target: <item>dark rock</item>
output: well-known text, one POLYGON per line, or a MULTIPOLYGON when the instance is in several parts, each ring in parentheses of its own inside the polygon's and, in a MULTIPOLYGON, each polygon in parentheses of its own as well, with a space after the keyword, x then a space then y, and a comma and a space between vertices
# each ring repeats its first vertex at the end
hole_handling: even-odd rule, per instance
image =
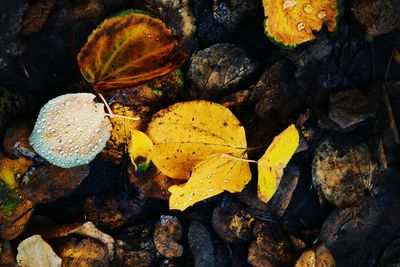
POLYGON ((133 223, 144 220, 146 216, 143 207, 143 203, 135 199, 131 199, 125 194, 121 194, 118 196, 92 196, 87 198, 84 206, 86 219, 96 224, 103 228, 112 229, 120 228, 125 225, 133 223))
POLYGON ((24 16, 22 23, 22 33, 25 34, 31 34, 40 31, 47 19, 49 14, 53 7, 55 2, 55 0, 40 0, 35 3, 30 5, 27 10, 24 16))
POLYGON ((192 9, 196 19, 197 23, 197 34, 199 41, 201 45, 206 46, 214 44, 218 42, 225 42, 231 40, 232 36, 227 29, 215 19, 212 8, 213 8, 211 0, 203 1, 205 0, 194 0, 196 1, 191 1, 192 9))
POLYGON ((9 126, 4 135, 3 144, 4 152, 9 156, 13 158, 18 158, 22 156, 32 159, 38 154, 34 150, 29 143, 29 137, 34 125, 34 121, 30 120, 18 120, 9 126))
POLYGON ((172 179, 166 176, 157 170, 156 167, 152 166, 142 175, 137 175, 135 169, 133 165, 128 165, 128 173, 130 184, 134 187, 138 194, 138 198, 145 199, 153 198, 163 200, 168 200, 171 194, 168 190, 169 187, 173 185, 177 185, 185 182, 185 180, 177 179, 172 179))
POLYGON ((11 41, 20 33, 21 29, 21 24, 23 16, 28 5, 28 0, 20 0, 16 1, 0 0, 0 15, 1 13, 0 20, 0 49, 4 49, 4 46, 11 41))
POLYGON ((180 47, 187 52, 191 53, 197 49, 196 30, 196 22, 192 11, 190 7, 189 0, 172 1, 156 0, 146 0, 146 9, 148 10, 157 17, 163 20, 172 31, 176 35, 180 37, 178 45, 180 47))
POLYGON ((250 101, 256 101, 255 113, 263 119, 269 118, 271 112, 275 115, 284 120, 285 120, 291 116, 303 106, 303 98, 302 91, 294 78, 294 68, 289 61, 281 60, 265 70, 260 79, 253 89, 250 101))
POLYGON ((211 99, 216 99, 228 93, 234 92, 249 83, 249 79, 253 76, 258 69, 258 64, 253 60, 247 56, 245 50, 232 44, 220 43, 197 52, 192 56, 190 66, 187 75, 187 79, 190 89, 189 93, 192 98, 211 99))
POLYGON ((176 217, 172 216, 162 215, 159 220, 155 225, 153 233, 153 239, 155 246, 159 253, 166 257, 171 258, 178 257, 182 256, 183 252, 183 247, 176 242, 181 239, 182 235, 183 228, 180 222, 176 217))
POLYGON ((16 256, 14 252, 14 249, 11 244, 10 241, 9 241, 4 240, 0 241, 0 266, 5 266, 3 267, 12 266, 16 266, 16 256))
POLYGON ((86 178, 89 173, 89 166, 85 165, 73 168, 66 169, 48 164, 31 168, 23 177, 20 187, 24 195, 34 203, 50 202, 66 196, 74 191, 78 187, 82 180, 86 178))
POLYGON ((106 245, 99 241, 93 238, 84 238, 80 240, 74 237, 69 237, 56 240, 55 245, 54 245, 56 254, 62 259, 63 266, 68 267, 78 266, 97 267, 105 267, 109 266, 110 258, 106 245))
POLYGON ((337 266, 335 260, 327 247, 323 244, 315 248, 308 249, 305 251, 303 253, 299 258, 296 263, 295 267, 321 266, 328 267, 333 267, 337 266))
POLYGON ((366 144, 362 143, 355 145, 335 145, 330 138, 325 138, 319 145, 315 152, 312 167, 312 173, 314 185, 318 188, 323 196, 338 207, 356 206, 362 203, 368 196, 372 190, 376 177, 377 169, 377 165, 371 156, 369 149, 366 144))
POLYGON ((195 262, 194 267, 214 267, 215 265, 214 253, 214 249, 212 241, 209 232, 206 227, 202 224, 196 221, 193 221, 190 226, 188 235, 189 243, 189 247, 192 254, 195 262))
POLYGON ((253 266, 261 267, 262 266, 293 266, 296 259, 296 252, 294 247, 289 237, 279 226, 275 226, 257 221, 254 227, 254 240, 251 244, 249 248, 248 257, 248 262, 253 266))
POLYGON ((10 90, 2 87, 0 87, 0 137, 4 131, 7 124, 18 115, 24 111, 26 105, 26 101, 25 97, 18 92, 14 90, 10 90))
POLYGON ((395 0, 351 0, 350 3, 350 9, 352 13, 358 22, 364 29, 366 33, 369 37, 373 37, 379 35, 389 32, 395 29, 400 26, 400 5, 399 1, 395 0))
POLYGON ((212 222, 213 228, 222 239, 227 242, 242 241, 249 240, 252 236, 252 230, 254 222, 254 219, 252 215, 244 210, 238 203, 234 202, 228 198, 225 198, 214 210, 212 218, 212 222))
POLYGON ((400 238, 397 236, 385 249, 383 254, 379 261, 378 267, 392 267, 399 266, 400 264, 400 238))
POLYGON ((353 88, 354 89, 345 90, 334 93, 330 95, 329 100, 329 111, 328 115, 331 120, 341 127, 341 129, 345 129, 353 126, 365 120, 369 117, 371 112, 368 99, 357 89, 353 88))
POLYGON ((254 12, 257 7, 256 2, 251 0, 252 1, 234 0, 213 0, 213 14, 216 21, 221 24, 224 28, 230 32, 233 32, 236 28, 241 20, 242 20, 246 13, 254 12))
POLYGON ((290 203, 293 193, 297 186, 298 181, 300 177, 300 171, 298 167, 294 164, 290 164, 285 167, 283 176, 278 186, 277 190, 273 196, 268 203, 268 206, 273 217, 273 218, 278 219, 282 217, 290 203))
POLYGON ((159 258, 159 255, 157 251, 153 242, 153 222, 149 222, 137 225, 123 229, 114 234, 115 244, 115 255, 113 260, 110 266, 120 267, 137 266, 154 266, 159 258))
POLYGON ((74 9, 75 20, 85 20, 90 21, 96 23, 98 22, 104 12, 104 6, 101 0, 79 0, 75 2, 74 9))
POLYGON ((377 256, 380 252, 377 240, 373 238, 379 235, 384 218, 380 207, 374 199, 369 199, 359 207, 337 209, 331 213, 323 225, 320 234, 320 241, 325 243, 333 255, 338 266, 376 266, 377 256), (371 247, 371 240, 374 240, 374 245, 371 247))

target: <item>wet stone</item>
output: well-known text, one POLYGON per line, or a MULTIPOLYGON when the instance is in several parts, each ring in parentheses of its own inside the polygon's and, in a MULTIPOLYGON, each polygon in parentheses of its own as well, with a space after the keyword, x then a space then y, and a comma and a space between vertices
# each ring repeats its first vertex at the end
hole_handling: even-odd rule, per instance
POLYGON ((0 87, 0 135, 2 135, 8 123, 17 115, 18 115, 24 111, 26 105, 26 101, 24 96, 19 93, 15 90, 7 89, 3 87, 0 87))
POLYGON ((275 63, 270 67, 266 69, 252 91, 250 98, 250 101, 256 101, 255 111, 258 116, 263 119, 269 118, 271 113, 283 119, 285 119, 293 115, 303 104, 303 98, 302 91, 294 78, 294 67, 288 60, 282 60, 275 63))
POLYGON ((352 89, 346 90, 331 94, 329 98, 329 110, 328 115, 330 119, 338 125, 339 125, 341 129, 346 129, 356 125, 364 121, 369 117, 371 112, 368 100, 359 90, 354 88, 352 89))
POLYGON ((116 241, 115 255, 113 260, 111 266, 125 267, 132 266, 154 266, 159 259, 160 255, 155 247, 153 240, 153 231, 154 227, 153 222, 147 222, 129 227, 116 232, 113 236, 116 241))
POLYGON ((4 135, 3 143, 4 151, 7 155, 13 158, 17 158, 23 156, 28 158, 33 159, 37 154, 33 149, 29 143, 29 137, 31 132, 33 128, 33 121, 29 120, 18 120, 9 126, 6 131, 4 135))
POLYGON ((226 198, 213 210, 212 222, 213 228, 222 239, 227 242, 240 241, 244 241, 249 240, 252 236, 252 230, 254 223, 254 219, 251 214, 242 209, 239 204, 227 198, 226 198))
POLYGON ((325 198, 338 207, 345 207, 358 205, 367 198, 373 188, 375 181, 378 167, 371 155, 369 148, 364 142, 356 145, 344 145, 334 144, 330 138, 324 138, 315 151, 312 166, 312 172, 313 182, 315 186, 325 198))
POLYGON ((209 232, 205 226, 199 222, 193 221, 190 226, 188 235, 189 243, 189 247, 192 254, 195 262, 194 267, 214 267, 215 265, 214 253, 214 249, 212 241, 209 232))
POLYGON ((153 238, 155 246, 159 253, 168 258, 179 257, 183 254, 183 247, 176 242, 181 239, 182 235, 183 228, 180 222, 177 217, 171 216, 166 216, 162 215, 159 220, 155 225, 153 233, 153 238))
POLYGON ((364 29, 364 30, 369 37, 374 37, 391 31, 395 29, 400 26, 400 5, 399 1, 395 0, 351 0, 350 3, 350 9, 352 13, 358 22, 364 29))
POLYGON ((49 164, 30 169, 23 177, 21 184, 21 190, 26 197, 35 203, 40 203, 53 201, 71 194, 79 185, 83 179, 87 177, 89 173, 89 166, 87 165, 66 169, 49 164))
POLYGON ((87 198, 84 205, 85 215, 88 220, 93 222, 101 227, 109 229, 114 229, 119 228, 126 224, 133 223, 145 219, 146 215, 143 208, 143 203, 138 200, 130 198, 125 194, 122 194, 118 196, 92 196, 87 198))
POLYGON ((293 266, 296 258, 296 253, 295 248, 292 243, 289 236, 283 232, 281 228, 272 224, 257 221, 254 227, 254 239, 249 247, 248 256, 248 263, 255 267, 270 266, 293 266))
POLYGON ((16 266, 16 260, 15 256, 14 249, 11 244, 10 241, 5 240, 1 240, 0 243, 0 266, 6 266, 4 267, 11 266, 16 266))
POLYGON ((25 11, 28 6, 28 0, 13 1, 1 0, 0 3, 1 16, 0 17, 0 43, 1 49, 5 48, 3 46, 10 41, 16 37, 19 33, 21 29, 21 22, 25 11))
POLYGON ((248 56, 246 50, 235 45, 226 43, 220 43, 199 51, 194 54, 191 59, 191 63, 187 75, 187 79, 190 89, 189 93, 191 98, 210 99, 215 99, 238 90, 243 86, 249 83, 249 81, 255 74, 259 66, 257 62, 248 56))
POLYGON ((77 266, 96 267, 105 267, 109 266, 110 258, 107 248, 104 244, 97 240, 92 238, 85 238, 80 240, 76 238, 72 237, 68 237, 56 241, 54 247, 57 254, 62 260, 62 266, 69 267, 77 266))

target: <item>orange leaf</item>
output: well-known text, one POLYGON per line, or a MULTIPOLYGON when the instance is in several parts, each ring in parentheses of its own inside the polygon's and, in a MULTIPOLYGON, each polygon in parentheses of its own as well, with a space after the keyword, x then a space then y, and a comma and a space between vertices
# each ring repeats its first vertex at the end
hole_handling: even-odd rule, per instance
POLYGON ((90 35, 86 44, 81 50, 78 56, 78 62, 81 72, 87 81, 93 84, 96 92, 101 92, 114 89, 138 85, 166 74, 180 66, 187 57, 187 53, 176 49, 177 40, 162 21, 136 10, 127 10, 107 19, 90 35))
POLYGON ((265 31, 268 37, 273 41, 287 48, 292 48, 300 44, 314 39, 315 37, 313 33, 315 31, 319 31, 324 23, 329 31, 335 30, 338 18, 340 14, 340 4, 338 0, 321 0, 317 1, 297 0, 263 0, 264 11, 266 18, 265 25, 265 31))

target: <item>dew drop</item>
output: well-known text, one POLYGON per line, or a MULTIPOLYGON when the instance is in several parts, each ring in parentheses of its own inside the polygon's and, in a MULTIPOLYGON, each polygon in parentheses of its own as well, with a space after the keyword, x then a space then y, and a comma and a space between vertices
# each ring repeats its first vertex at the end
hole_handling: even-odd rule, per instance
POLYGON ((297 24, 297 28, 299 31, 303 31, 305 28, 306 24, 303 22, 301 22, 297 24))
POLYGON ((305 4, 303 7, 304 12, 308 14, 311 14, 313 11, 313 9, 311 5, 309 4, 305 4))
POLYGON ((213 189, 211 188, 209 189, 208 190, 208 194, 212 194, 213 193, 213 189))
POLYGON ((205 183, 204 182, 204 180, 202 179, 198 182, 201 184, 205 183))
POLYGON ((39 134, 42 132, 41 128, 40 130, 39 128, 36 132, 39 134))
POLYGON ((317 15, 318 18, 320 19, 324 19, 326 17, 327 13, 325 10, 321 10, 317 15))
POLYGON ((228 183, 228 180, 226 179, 222 181, 225 183, 228 183))
POLYGON ((12 216, 13 215, 12 211, 9 211, 5 214, 8 216, 12 216))

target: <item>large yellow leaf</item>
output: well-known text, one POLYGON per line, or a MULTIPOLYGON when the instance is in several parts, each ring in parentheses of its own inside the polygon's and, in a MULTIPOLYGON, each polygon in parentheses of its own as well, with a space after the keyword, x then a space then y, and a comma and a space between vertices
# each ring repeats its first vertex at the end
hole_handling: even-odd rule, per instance
POLYGON ((198 100, 175 104, 155 114, 148 126, 147 133, 154 145, 154 152, 152 161, 162 173, 172 178, 185 179, 189 178, 192 170, 199 162, 206 159, 215 154, 226 154, 237 157, 247 158, 246 149, 247 147, 244 128, 240 124, 239 120, 224 106, 208 101, 198 100))
POLYGON ((187 53, 176 49, 177 40, 172 33, 162 21, 156 18, 150 16, 141 11, 133 10, 127 10, 107 19, 90 35, 86 44, 81 50, 78 56, 78 62, 81 72, 87 81, 93 84, 96 92, 102 92, 107 90, 135 86, 166 74, 180 66, 187 57, 187 53))
POLYGON ((219 154, 214 154, 199 163, 194 167, 190 178, 186 184, 182 185, 176 185, 169 188, 171 195, 169 199, 169 208, 172 209, 184 210, 195 203, 219 194, 226 190, 230 192, 240 192, 251 178, 251 174, 248 162, 238 160, 219 154))
POLYGON ((292 125, 275 137, 265 153, 258 162, 258 195, 259 199, 266 203, 270 200, 276 191, 282 177, 284 169, 296 150, 299 144, 299 135, 296 126, 292 125))
POLYGON ((323 24, 326 24, 329 31, 333 31, 336 27, 337 22, 340 11, 340 6, 337 2, 341 0, 320 0, 316 1, 300 0, 263 0, 264 11, 266 19, 264 25, 266 34, 275 42, 285 47, 294 47, 301 43, 309 41, 315 38, 313 32, 320 30, 323 24))

